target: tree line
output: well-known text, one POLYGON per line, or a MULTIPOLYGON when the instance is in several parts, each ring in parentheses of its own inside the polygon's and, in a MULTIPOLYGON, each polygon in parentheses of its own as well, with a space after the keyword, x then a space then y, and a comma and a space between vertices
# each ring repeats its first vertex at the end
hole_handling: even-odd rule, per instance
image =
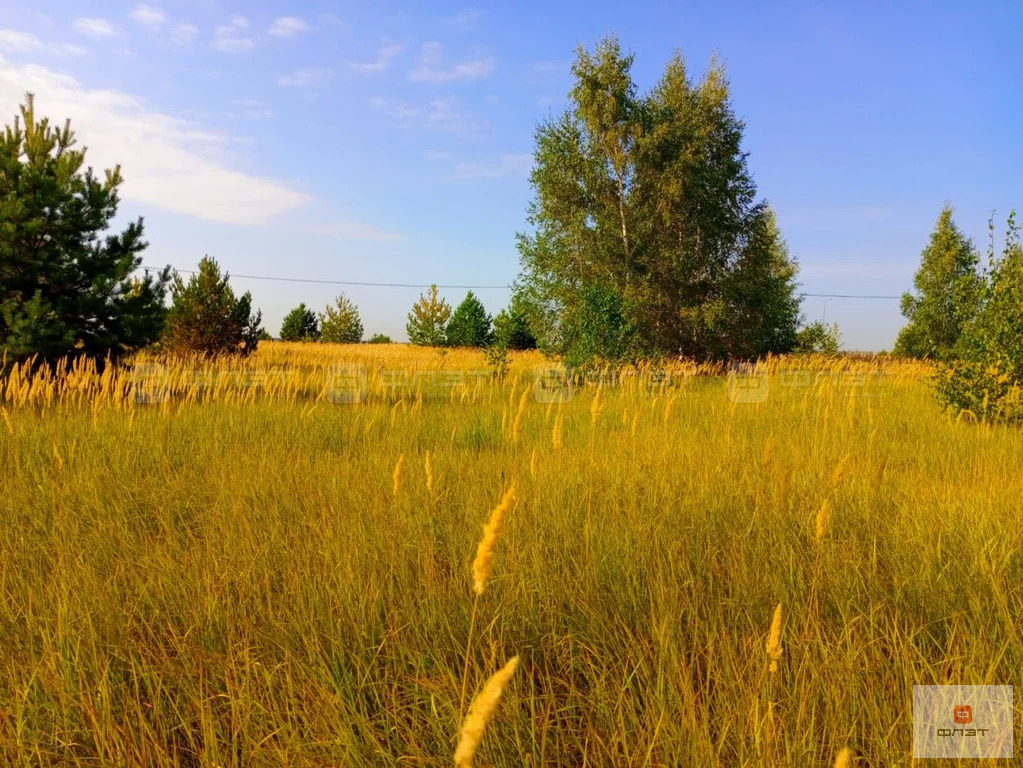
MULTIPOLYGON (((537 347, 572 364, 634 362, 647 359, 748 360, 792 352, 838 353, 838 327, 804 322, 797 286, 798 264, 790 254, 771 206, 759 194, 742 147, 745 124, 736 116, 723 66, 714 59, 701 79, 693 79, 681 54, 673 55, 651 91, 640 94, 631 76, 633 58, 611 37, 590 50, 577 49, 568 109, 537 126, 527 230, 516 235, 521 269, 508 307, 492 318, 472 292, 453 310, 432 286, 410 310, 405 327, 411 344, 518 349, 537 347)), ((187 282, 168 268, 139 272, 145 247, 142 218, 111 234, 122 179, 119 167, 98 176, 86 164, 67 121, 59 128, 36 116, 30 94, 15 119, 0 135, 0 354, 7 363, 32 357, 47 362, 72 354, 112 358, 154 343, 208 354, 249 353, 268 335, 248 292, 237 297, 214 260, 205 257, 187 282)), ((993 235, 984 266, 974 244, 957 228, 947 205, 922 256, 913 291, 902 299, 906 320, 894 354, 935 360, 940 372, 936 389, 949 406, 981 418, 1019 416, 1023 366, 1023 258, 1014 217, 1010 216, 1003 248, 996 254, 993 235)), ((358 308, 343 294, 318 314, 303 304, 286 315, 280 338, 356 342, 364 335, 358 308)))

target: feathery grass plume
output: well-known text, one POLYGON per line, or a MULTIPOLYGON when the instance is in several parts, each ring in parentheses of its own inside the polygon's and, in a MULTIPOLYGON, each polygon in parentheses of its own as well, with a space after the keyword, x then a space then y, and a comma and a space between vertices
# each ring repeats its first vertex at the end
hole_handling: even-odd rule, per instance
POLYGON ((483 536, 480 540, 472 566, 475 593, 480 596, 483 592, 492 564, 493 552, 504 516, 511 506, 515 498, 515 485, 513 481, 491 514, 488 522, 485 526, 483 536))
POLYGON ((14 435, 14 427, 6 408, 0 408, 0 414, 3 418, 6 426, 10 434, 14 435))
POLYGON ((816 515, 815 535, 818 540, 822 539, 827 532, 829 525, 832 511, 830 501, 825 497, 816 515))
POLYGON ((851 458, 851 454, 846 454, 835 468, 832 475, 832 483, 837 486, 841 481, 845 475, 848 469, 848 465, 851 458))
POLYGON ((852 764, 852 752, 850 748, 846 747, 839 751, 835 759, 834 768, 851 768, 852 764))
POLYGON ((535 479, 536 475, 536 449, 534 448, 531 453, 530 460, 530 473, 531 477, 535 479))
POLYGON ((513 442, 517 443, 520 436, 521 424, 524 414, 528 397, 530 392, 528 388, 523 390, 513 422, 512 429, 512 436, 513 442))
POLYGON ((56 465, 59 470, 62 470, 64 466, 64 460, 56 444, 57 443, 53 443, 52 448, 54 458, 56 465))
POLYGON ((519 657, 514 656, 497 672, 489 678, 480 694, 475 698, 462 725, 457 746, 454 755, 454 764, 460 768, 469 768, 472 764, 473 757, 481 739, 486 725, 492 717, 503 692, 518 665, 519 657))
POLYGON ((769 635, 766 645, 766 651, 770 661, 770 672, 773 673, 777 671, 778 667, 778 663, 783 653, 780 642, 780 638, 782 626, 782 605, 780 602, 776 608, 773 617, 769 635))
POLYGON ((598 388, 591 403, 591 426, 596 427, 600 413, 602 409, 600 396, 602 391, 598 388))
POLYGON ((405 458, 402 452, 397 461, 393 473, 393 495, 396 497, 399 493, 401 481, 405 458))
POLYGON ((555 418, 555 422, 552 433, 552 444, 554 449, 559 449, 563 446, 562 433, 562 415, 560 410, 555 418))
POLYGON ((426 451, 424 459, 424 467, 426 478, 426 485, 428 492, 432 493, 434 489, 434 478, 430 452, 426 451))

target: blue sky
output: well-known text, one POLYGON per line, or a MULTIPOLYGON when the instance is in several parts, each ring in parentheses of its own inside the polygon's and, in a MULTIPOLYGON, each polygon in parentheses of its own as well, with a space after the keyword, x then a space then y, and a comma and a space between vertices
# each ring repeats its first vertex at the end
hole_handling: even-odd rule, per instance
MULTIPOLYGON (((988 214, 1023 207, 1023 5, 1017 2, 787 3, 658 2, 629 7, 617 2, 419 3, 290 2, 54 0, 46 4, 5 0, 0 15, 0 112, 7 123, 25 89, 36 91, 38 111, 59 119, 70 116, 93 166, 121 163, 125 181, 122 217, 146 216, 148 263, 190 268, 207 252, 232 273, 377 282, 504 285, 519 272, 513 235, 524 228, 533 132, 538 120, 565 107, 574 49, 614 32, 635 56, 634 77, 642 91, 651 86, 676 47, 699 72, 715 50, 727 64, 735 109, 747 124, 745 144, 760 194, 773 204, 791 250, 800 261, 802 290, 813 293, 898 294, 907 288, 942 202, 953 202, 960 225, 985 247, 988 214)), ((902 322, 896 301, 806 299, 805 317, 839 322, 847 349, 889 349, 902 322)), ((236 279, 235 288, 251 291, 272 333, 299 300, 321 309, 342 287, 236 279)), ((404 338, 404 319, 418 289, 345 287, 362 311, 366 330, 404 338)), ((506 304, 506 289, 477 291, 491 313, 506 304)), ((465 291, 442 292, 455 304, 465 291)))

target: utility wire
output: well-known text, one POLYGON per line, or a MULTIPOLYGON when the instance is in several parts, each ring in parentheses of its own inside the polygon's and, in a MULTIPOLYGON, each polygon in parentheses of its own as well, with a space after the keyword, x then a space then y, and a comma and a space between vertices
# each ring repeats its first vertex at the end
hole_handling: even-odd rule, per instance
MULTIPOLYGON (((378 287, 428 289, 432 284, 416 284, 373 282, 350 281, 251 275, 230 273, 233 278, 297 283, 378 287)), ((899 300, 902 296, 875 295, 829 294, 817 293, 798 293, 802 297, 825 298, 889 300, 899 300)), ((437 284, 438 289, 461 289, 472 290, 495 289, 509 289, 511 285, 473 285, 437 284)), ((183 269, 176 269, 175 271, 188 274, 197 274, 197 270, 183 269)), ((153 266, 143 265, 144 270, 157 270, 162 268, 153 266)))

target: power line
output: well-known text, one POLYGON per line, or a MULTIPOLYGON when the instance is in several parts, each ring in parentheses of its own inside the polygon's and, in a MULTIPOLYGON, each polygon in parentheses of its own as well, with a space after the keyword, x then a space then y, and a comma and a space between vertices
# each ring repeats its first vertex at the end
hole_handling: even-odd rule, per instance
MULTIPOLYGON (((306 278, 296 278, 239 274, 231 273, 231 277, 242 279, 314 284, 359 286, 364 287, 380 287, 426 289, 430 288, 433 284, 416 284, 331 280, 306 278)), ((902 296, 805 293, 799 293, 799 296, 817 298, 863 299, 886 300, 899 300, 902 296)), ((438 289, 458 289, 473 290, 496 289, 510 289, 511 285, 475 285, 437 284, 438 289)), ((178 273, 197 274, 197 270, 183 269, 175 269, 178 273)), ((142 267, 147 270, 158 270, 158 267, 146 265, 142 267)))

